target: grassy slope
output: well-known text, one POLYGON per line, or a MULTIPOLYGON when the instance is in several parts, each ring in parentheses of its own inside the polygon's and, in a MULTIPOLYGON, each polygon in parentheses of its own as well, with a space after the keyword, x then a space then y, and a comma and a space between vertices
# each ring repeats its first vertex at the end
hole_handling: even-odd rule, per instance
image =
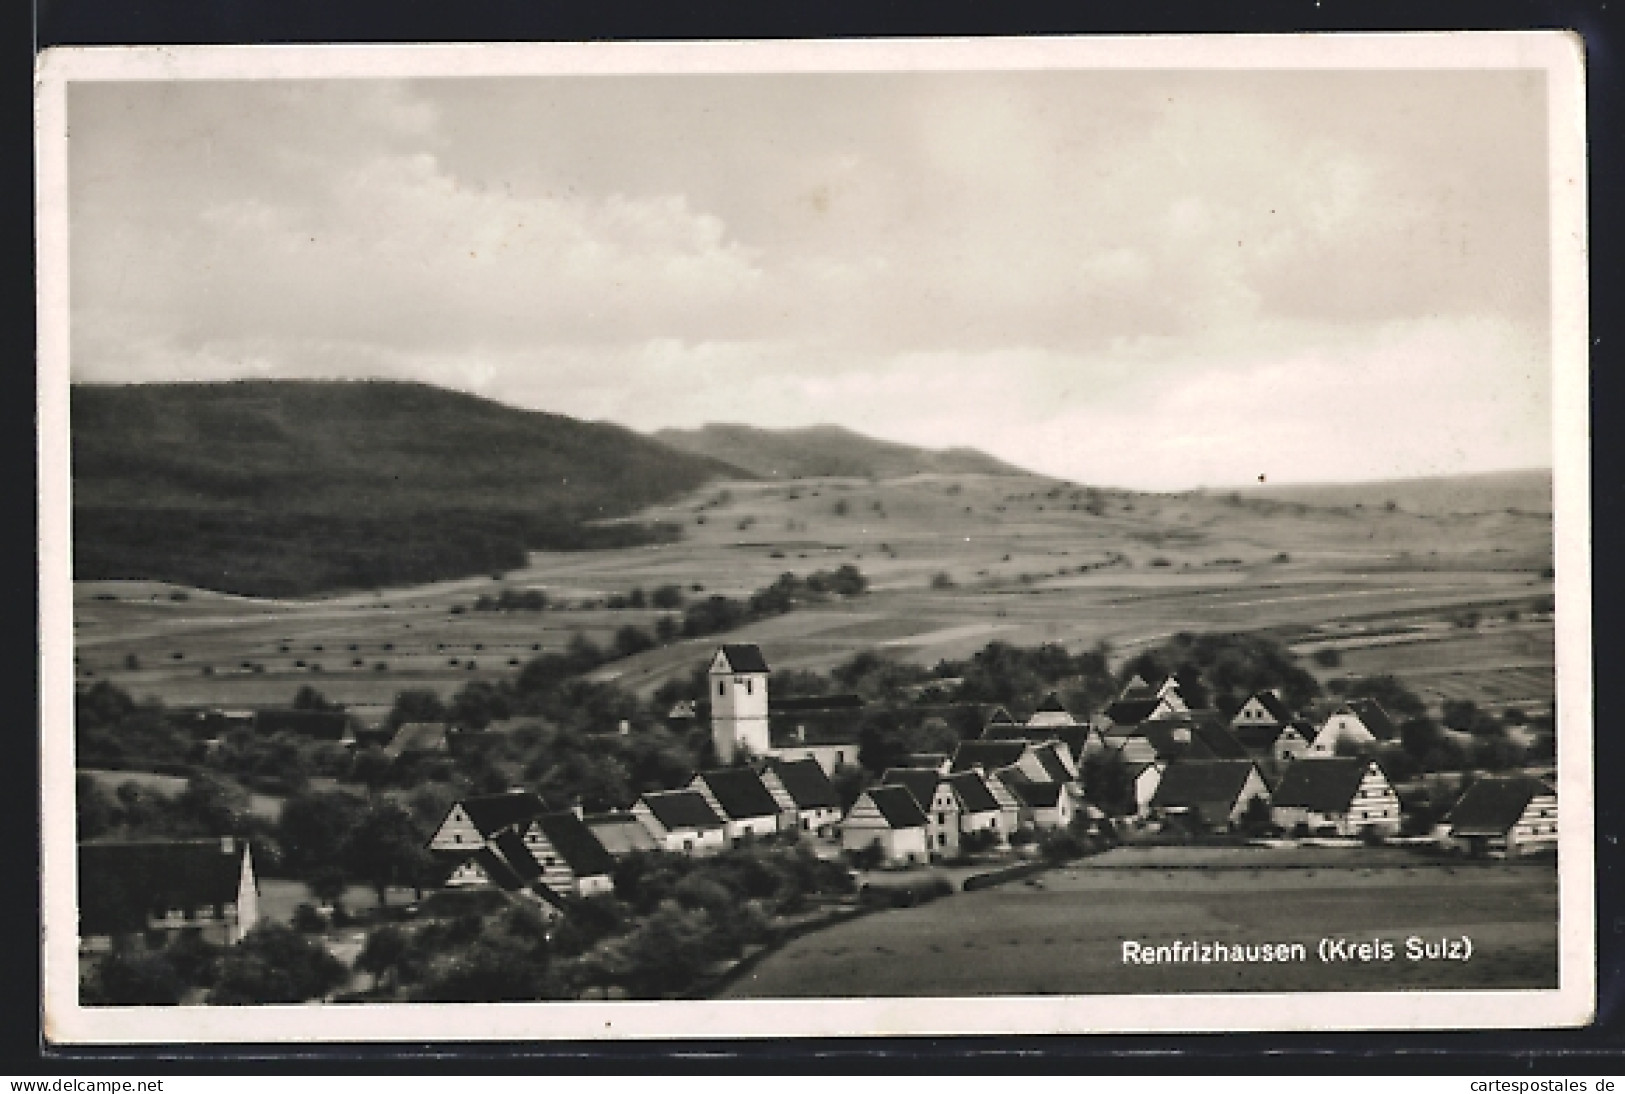
POLYGON ((824 425, 800 429, 771 431, 733 424, 710 424, 697 431, 665 430, 654 434, 658 440, 680 450, 717 459, 767 478, 797 478, 831 476, 886 479, 925 473, 1018 475, 1026 473, 977 450, 965 448, 929 450, 870 438, 836 426, 824 425))
POLYGON ((682 455, 622 427, 515 409, 472 396, 404 382, 265 382, 74 387, 72 409, 77 578, 152 578, 232 591, 278 595, 454 576, 521 564, 526 548, 568 548, 648 540, 635 530, 588 529, 582 521, 626 515, 738 470, 706 458, 682 455))
POLYGON ((1349 507, 1360 505, 1368 509, 1384 508, 1390 501, 1406 512, 1433 515, 1491 513, 1512 510, 1529 513, 1550 513, 1552 509, 1552 477, 1550 469, 1531 469, 1442 477, 1430 477, 1361 483, 1342 483, 1264 486, 1243 491, 1245 496, 1328 507, 1349 507))

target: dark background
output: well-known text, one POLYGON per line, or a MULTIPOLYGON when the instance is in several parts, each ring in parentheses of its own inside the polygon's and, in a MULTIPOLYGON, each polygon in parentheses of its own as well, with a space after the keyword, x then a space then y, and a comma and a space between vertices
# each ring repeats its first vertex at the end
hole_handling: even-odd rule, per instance
POLYGON ((1625 1072, 1625 872, 1618 843, 1625 818, 1625 734, 1619 730, 1618 558, 1625 479, 1617 455, 1621 321, 1622 135, 1625 125, 1620 54, 1625 49, 1624 0, 1485 2, 1309 0, 1088 4, 1010 0, 769 2, 586 0, 41 0, 8 6, 14 43, 30 42, 28 58, 13 53, 5 130, 11 154, 0 158, 6 198, 0 223, 11 264, 5 377, 0 483, 16 510, 4 538, 12 590, 21 587, 37 541, 34 520, 33 368, 31 71, 33 51, 57 45, 876 37, 1501 29, 1571 29, 1583 37, 1587 53, 1593 422, 1593 590, 1596 715, 1599 1020, 1583 1031, 1357 1035, 950 1039, 595 1045, 290 1046, 48 1049, 40 1041, 37 908, 25 898, 37 876, 38 780, 22 696, 29 696, 38 730, 38 666, 22 653, 37 615, 37 596, 14 594, 8 615, 16 621, 5 681, 14 700, 3 814, 9 899, 0 903, 7 928, 0 1071, 15 1076, 253 1073, 520 1072, 849 1072, 1085 1071, 1219 1073, 1292 1072, 1470 1073, 1511 1078, 1566 1074, 1589 1078, 1625 1072))

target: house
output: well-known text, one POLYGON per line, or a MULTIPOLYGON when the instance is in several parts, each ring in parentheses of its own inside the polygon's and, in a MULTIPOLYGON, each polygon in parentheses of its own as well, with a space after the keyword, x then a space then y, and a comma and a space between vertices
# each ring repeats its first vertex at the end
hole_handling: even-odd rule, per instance
POLYGON ((493 844, 497 835, 505 830, 527 824, 535 818, 549 812, 548 806, 537 794, 520 790, 505 793, 470 797, 454 802, 431 838, 427 847, 433 852, 461 852, 493 844))
POLYGON ((1287 832, 1305 831, 1316 834, 1355 835, 1371 830, 1387 836, 1398 831, 1400 823, 1400 801, 1379 763, 1361 757, 1311 756, 1288 765, 1272 795, 1272 822, 1287 832))
POLYGON ((1023 810, 1022 802, 1011 790, 1004 779, 1006 775, 1027 778, 1016 768, 1003 768, 989 772, 973 766, 970 770, 983 774, 985 784, 1000 809, 999 828, 1007 837, 1020 829, 1023 810))
POLYGON ((1166 764, 1182 759, 1203 760, 1219 758, 1208 745, 1204 736, 1198 735, 1193 724, 1186 720, 1159 719, 1107 732, 1104 737, 1107 746, 1118 754, 1122 762, 1136 766, 1156 761, 1166 764))
POLYGON ((1254 800, 1269 801, 1269 791, 1257 767, 1251 760, 1214 759, 1210 760, 1181 760, 1170 763, 1163 773, 1150 804, 1150 810, 1168 815, 1184 815, 1203 828, 1211 830, 1227 829, 1242 820, 1254 800))
POLYGON ((542 869, 542 879, 551 891, 584 898, 613 890, 614 859, 593 833, 583 818, 572 810, 542 814, 498 837, 499 842, 515 834, 542 869))
POLYGON ((546 910, 550 916, 562 915, 565 905, 563 897, 546 885, 541 865, 534 859, 516 832, 509 829, 499 834, 490 845, 463 852, 441 851, 434 856, 445 867, 440 889, 449 893, 500 893, 505 896, 528 900, 546 910))
POLYGON ((761 774, 762 781, 788 818, 790 827, 822 836, 832 834, 841 817, 841 804, 838 791, 817 761, 810 758, 796 761, 771 761, 761 774))
POLYGON ((701 854, 724 848, 728 845, 725 823, 700 792, 687 790, 647 793, 638 798, 631 811, 648 830, 664 851, 684 854, 701 854))
POLYGON ((1142 698, 1120 699, 1107 705, 1102 712, 1102 722, 1099 728, 1109 735, 1114 728, 1133 727, 1149 721, 1176 717, 1189 709, 1175 691, 1167 695, 1155 695, 1142 698))
POLYGON ((1446 818, 1451 838, 1465 844, 1477 853, 1496 851, 1514 856, 1556 849, 1558 836, 1558 805, 1556 792, 1547 782, 1526 776, 1491 776, 1478 779, 1465 792, 1446 818))
POLYGON ((1166 761, 1153 760, 1126 765, 1126 778, 1131 789, 1135 808, 1135 815, 1144 816, 1149 813, 1157 790, 1169 765, 1166 761))
MULTIPOLYGON (((1118 699, 1131 700, 1157 698, 1178 697, 1180 685, 1176 676, 1172 674, 1154 676, 1149 679, 1139 674, 1135 674, 1126 681, 1118 699)), ((1180 707, 1184 705, 1181 698, 1180 707)))
POLYGON ((1270 747, 1270 754, 1278 764, 1290 763, 1308 754, 1315 736, 1314 727, 1306 721, 1295 720, 1282 729, 1270 747))
POLYGON ((1028 728, 1038 730, 1056 730, 1080 725, 1061 701, 1057 693, 1051 690, 1040 702, 1026 723, 1028 728))
POLYGON ((778 760, 815 759, 828 776, 859 762, 862 699, 856 696, 824 696, 775 701, 770 705, 769 718, 770 745, 767 755, 778 760))
MULTIPOLYGON (((1257 714, 1257 710, 1269 710, 1261 701, 1254 708, 1254 713, 1244 720, 1241 716, 1249 710, 1246 704, 1230 722, 1230 732, 1252 756, 1272 759, 1278 763, 1290 762, 1307 752, 1316 734, 1314 727, 1307 721, 1288 717, 1278 722, 1257 714)), ((1247 702, 1251 705, 1260 697, 1256 695, 1247 702)), ((1273 698, 1272 693, 1264 692, 1259 694, 1273 698)), ((1284 710, 1284 706, 1276 699, 1276 704, 1284 710)))
POLYGON ((633 854, 660 850, 660 845, 648 828, 631 812, 616 811, 609 813, 585 816, 587 826, 607 852, 614 858, 623 858, 633 854))
POLYGON ((1043 830, 1061 829, 1069 825, 1081 804, 1081 797, 1074 788, 1055 782, 1034 782, 1015 769, 1008 769, 997 773, 997 781, 1009 791, 1019 804, 1019 827, 1043 830))
POLYGON ((948 777, 931 768, 892 768, 883 773, 879 784, 888 787, 900 787, 908 791, 926 816, 926 842, 931 857, 946 857, 957 853, 960 833, 960 802, 948 777))
POLYGON ((779 831, 783 818, 779 805, 756 771, 749 768, 726 768, 697 774, 686 788, 701 794, 715 813, 724 820, 726 841, 736 847, 747 837, 764 837, 779 831))
POLYGON ((861 795, 841 823, 841 842, 844 850, 859 853, 877 845, 886 862, 924 862, 928 860, 927 817, 912 793, 902 786, 875 786, 861 795))
POLYGON ((990 832, 1000 841, 1006 841, 1012 830, 1003 820, 1001 804, 992 792, 987 778, 981 770, 973 769, 943 776, 943 782, 951 788, 958 802, 960 836, 981 832, 990 832))
POLYGON ((383 750, 386 756, 394 761, 406 756, 442 754, 449 752, 448 736, 450 730, 445 723, 423 722, 409 722, 401 725, 383 750))
POLYGON ((1310 751, 1318 755, 1336 755, 1339 745, 1345 743, 1355 747, 1393 740, 1398 737, 1399 731, 1380 704, 1375 699, 1355 699, 1339 705, 1324 722, 1314 738, 1310 751))
POLYGON ((1058 767, 1059 756, 1055 754, 1057 750, 1045 746, 1046 755, 1041 755, 1038 748, 1028 741, 992 741, 979 740, 962 742, 956 749, 949 773, 954 773, 976 769, 989 772, 1008 767, 1017 767, 1029 778, 1035 781, 1067 781, 1057 778, 1056 771, 1065 770, 1064 764, 1058 767))
POLYGON ((117 937, 143 936, 149 945, 160 946, 186 933, 215 944, 235 944, 259 922, 258 887, 250 844, 232 837, 213 839, 88 842, 79 845, 77 874, 80 946, 93 951, 109 949, 117 937))
POLYGON ((1079 771, 1069 750, 1060 742, 1053 741, 1036 744, 1032 747, 1032 754, 1043 770, 1048 780, 1057 783, 1066 783, 1075 782, 1079 777, 1079 771))
POLYGON ((714 655, 707 673, 713 743, 720 763, 731 764, 739 753, 755 756, 766 756, 770 748, 768 680, 770 669, 758 646, 751 644, 724 644, 714 655))

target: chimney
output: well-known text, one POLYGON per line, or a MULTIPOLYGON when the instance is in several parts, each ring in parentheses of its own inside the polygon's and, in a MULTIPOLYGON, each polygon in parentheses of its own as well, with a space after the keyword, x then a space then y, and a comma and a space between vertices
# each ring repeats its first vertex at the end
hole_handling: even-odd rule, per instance
POLYGON ((584 820, 584 810, 581 804, 579 802, 571 806, 571 811, 578 820, 584 820))
POLYGON ((798 724, 796 728, 796 739, 798 743, 804 744, 806 739, 806 732, 804 724, 798 724))
POLYGON ((236 851, 234 837, 227 835, 220 838, 220 848, 223 855, 234 855, 236 851))
POLYGON ((1171 737, 1176 743, 1188 745, 1191 741, 1191 732, 1189 728, 1183 727, 1179 727, 1172 730, 1171 737))

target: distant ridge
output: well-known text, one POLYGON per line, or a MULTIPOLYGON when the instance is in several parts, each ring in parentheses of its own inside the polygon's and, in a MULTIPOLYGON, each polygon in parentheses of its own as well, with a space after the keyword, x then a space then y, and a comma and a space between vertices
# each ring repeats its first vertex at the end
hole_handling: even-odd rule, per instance
POLYGON ((895 478, 924 473, 950 474, 1027 475, 1026 471, 974 449, 961 447, 933 450, 876 439, 838 426, 824 425, 784 430, 768 430, 737 424, 709 424, 697 430, 666 429, 653 434, 656 440, 680 451, 717 460, 744 469, 762 478, 834 477, 895 478))
POLYGON ((75 385, 71 392, 75 574, 80 579, 155 579, 238 593, 275 596, 436 580, 517 567, 528 550, 622 546, 677 537, 675 527, 589 524, 672 499, 714 478, 738 478, 748 473, 708 458, 681 454, 623 427, 516 408, 420 383, 373 381, 237 381, 113 386, 75 385))
POLYGON ((1502 512, 1509 509, 1531 513, 1552 512, 1552 471, 1544 467, 1444 476, 1348 483, 1266 485, 1243 488, 1244 495, 1325 507, 1386 507, 1390 501, 1399 509, 1416 514, 1441 515, 1502 512))

